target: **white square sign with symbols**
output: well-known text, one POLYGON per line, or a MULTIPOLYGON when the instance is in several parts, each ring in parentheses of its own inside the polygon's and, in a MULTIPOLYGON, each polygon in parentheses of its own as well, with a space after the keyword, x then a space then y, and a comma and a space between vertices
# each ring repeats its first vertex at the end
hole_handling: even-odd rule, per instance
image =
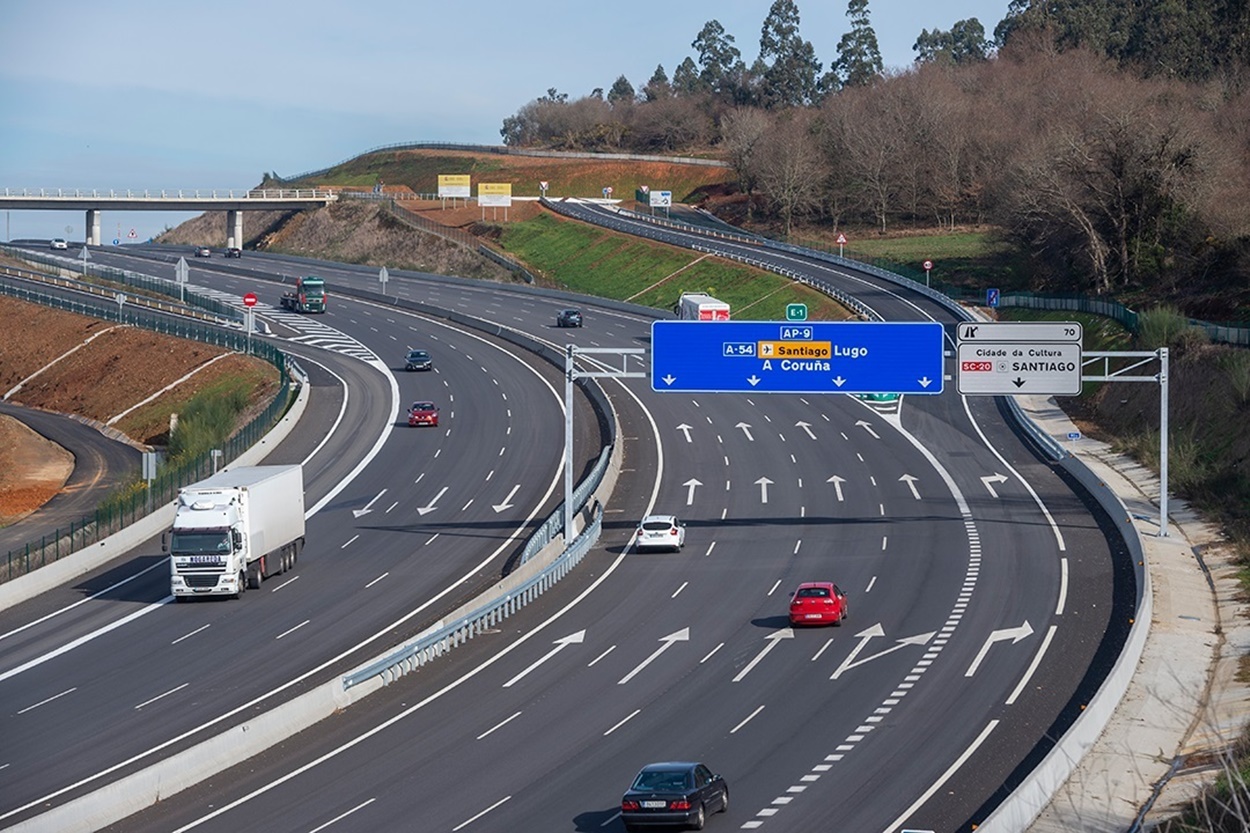
POLYGON ((958 326, 958 348, 956 368, 957 390, 962 395, 1003 395, 1010 394, 1077 395, 1081 392, 1082 348, 1082 328, 1078 322, 1006 322, 996 323, 962 322, 958 326))

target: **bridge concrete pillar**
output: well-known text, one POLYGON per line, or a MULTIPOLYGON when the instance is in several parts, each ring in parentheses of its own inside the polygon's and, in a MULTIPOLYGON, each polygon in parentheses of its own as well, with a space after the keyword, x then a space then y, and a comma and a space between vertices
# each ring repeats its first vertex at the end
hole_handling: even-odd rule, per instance
POLYGON ((98 209, 87 209, 86 214, 85 239, 87 245, 99 247, 101 236, 101 226, 100 217, 101 211, 98 209))
POLYGON ((234 248, 242 248, 243 238, 243 223, 242 225, 243 212, 239 210, 227 210, 227 247, 234 248))

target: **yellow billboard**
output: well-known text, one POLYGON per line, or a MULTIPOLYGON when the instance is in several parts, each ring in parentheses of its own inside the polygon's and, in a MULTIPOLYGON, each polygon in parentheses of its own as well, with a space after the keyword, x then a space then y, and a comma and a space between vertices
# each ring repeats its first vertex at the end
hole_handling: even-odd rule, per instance
POLYGON ((438 175, 438 197, 443 198, 459 198, 468 199, 471 195, 471 175, 438 175))
POLYGON ((478 183, 478 204, 482 207, 510 207, 512 200, 512 183, 478 183))

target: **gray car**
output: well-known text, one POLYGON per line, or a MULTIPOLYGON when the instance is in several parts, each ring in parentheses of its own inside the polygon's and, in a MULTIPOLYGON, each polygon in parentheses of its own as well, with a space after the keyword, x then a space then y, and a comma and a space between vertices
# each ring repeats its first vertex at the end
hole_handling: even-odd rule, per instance
POLYGON ((405 363, 405 371, 430 371, 433 367, 432 359, 428 351, 417 349, 412 349, 407 352, 405 363))

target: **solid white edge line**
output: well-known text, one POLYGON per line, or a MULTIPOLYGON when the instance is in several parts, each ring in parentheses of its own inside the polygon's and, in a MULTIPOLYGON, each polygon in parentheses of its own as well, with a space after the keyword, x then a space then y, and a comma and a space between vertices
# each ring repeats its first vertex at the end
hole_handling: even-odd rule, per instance
POLYGON ((999 720, 995 719, 989 723, 972 743, 948 769, 909 807, 882 832, 893 833, 942 786, 946 783, 983 743, 998 724, 999 720))

